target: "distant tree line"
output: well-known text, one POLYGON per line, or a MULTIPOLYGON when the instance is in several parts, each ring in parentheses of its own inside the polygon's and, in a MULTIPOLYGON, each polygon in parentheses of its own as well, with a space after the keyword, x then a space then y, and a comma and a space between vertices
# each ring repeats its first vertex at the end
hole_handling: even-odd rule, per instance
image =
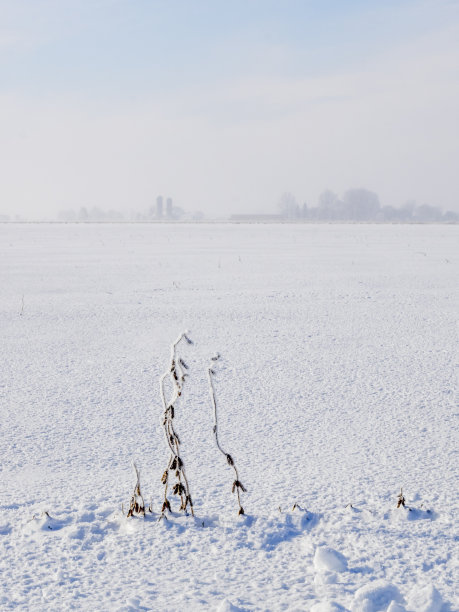
POLYGON ((414 201, 410 201, 398 208, 391 206, 381 206, 378 195, 371 191, 361 188, 347 190, 342 197, 329 190, 324 191, 319 197, 317 206, 309 207, 305 202, 301 207, 291 193, 285 193, 282 197, 279 204, 281 214, 284 218, 294 220, 301 220, 371 222, 409 222, 416 223, 447 222, 451 223, 459 222, 459 215, 451 211, 443 212, 438 208, 427 204, 417 205, 414 201))
POLYGON ((87 208, 83 206, 78 210, 69 209, 60 211, 57 217, 59 221, 72 222, 86 222, 143 221, 149 221, 161 219, 168 220, 178 220, 184 216, 184 211, 180 208, 171 206, 164 215, 158 215, 158 211, 156 207, 152 207, 145 211, 141 212, 131 212, 126 215, 116 210, 103 210, 98 207, 87 208))
POLYGON ((125 219, 121 212, 111 209, 107 211, 103 210, 97 207, 88 208, 84 206, 78 210, 68 209, 59 211, 57 218, 59 221, 76 222, 97 221, 101 222, 108 221, 121 221, 125 219))

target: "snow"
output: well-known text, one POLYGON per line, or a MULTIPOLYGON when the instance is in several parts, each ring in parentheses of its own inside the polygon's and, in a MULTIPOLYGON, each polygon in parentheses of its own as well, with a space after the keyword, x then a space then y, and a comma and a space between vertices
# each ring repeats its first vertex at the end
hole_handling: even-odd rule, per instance
POLYGON ((0 408, 1 412, 0 513, 0 609, 221 610, 263 610, 451 612, 459 608, 456 592, 457 440, 456 380, 459 244, 459 226, 285 225, 0 224, 0 408), (195 517, 177 514, 159 521, 163 489, 160 481, 169 457, 164 438, 159 380, 169 362, 171 343, 188 328, 195 345, 179 347, 189 369, 183 394, 175 406, 175 421, 195 509, 195 517), (222 448, 232 456, 247 492, 240 495, 246 515, 238 516, 236 496, 230 493, 235 474, 215 445, 213 412, 207 378, 208 359, 220 352, 213 377, 218 405, 218 435, 222 448), (144 500, 154 510, 144 517, 125 518, 135 483, 132 461, 138 464, 144 500), (408 507, 396 508, 401 486, 408 507))
POLYGON ((404 606, 394 601, 393 600, 387 609, 387 612, 406 612, 406 610, 404 606))
POLYGON ((354 601, 351 608, 352 612, 376 612, 385 610, 394 603, 398 603, 402 601, 402 597, 397 587, 382 580, 376 580, 360 588, 355 592, 354 601))
POLYGON ((443 605, 442 597, 436 588, 430 584, 431 585, 417 586, 413 589, 408 598, 408 606, 412 609, 421 612, 440 612, 443 605))
POLYGON ((329 547, 321 546, 316 549, 313 561, 315 570, 319 572, 323 571, 342 572, 347 570, 347 559, 340 553, 329 547))

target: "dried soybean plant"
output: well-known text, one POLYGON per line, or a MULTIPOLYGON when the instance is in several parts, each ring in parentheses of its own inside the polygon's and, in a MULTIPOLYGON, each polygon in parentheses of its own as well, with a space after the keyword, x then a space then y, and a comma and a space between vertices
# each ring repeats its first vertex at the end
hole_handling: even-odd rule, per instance
POLYGON ((173 344, 171 348, 171 359, 169 367, 160 379, 160 391, 164 410, 163 425, 166 443, 171 454, 161 480, 164 485, 164 499, 161 511, 161 518, 166 517, 166 511, 172 511, 170 502, 167 495, 171 478, 175 476, 176 482, 172 486, 172 494, 180 496, 181 502, 179 510, 187 512, 188 505, 194 517, 193 505, 188 482, 183 461, 180 455, 180 440, 173 426, 176 409, 175 403, 181 397, 188 367, 184 361, 177 354, 177 347, 184 340, 189 344, 193 344, 186 333, 182 333, 173 344), (166 381, 169 377, 172 393, 168 402, 166 398, 166 381))
MULTIPOLYGON (((234 469, 235 475, 235 479, 232 486, 232 493, 236 492, 239 508, 238 515, 244 515, 244 510, 241 504, 240 495, 240 491, 245 492, 247 491, 240 481, 238 471, 230 454, 225 452, 221 446, 218 437, 218 428, 217 405, 215 389, 213 379, 215 372, 212 365, 208 369, 208 375, 210 395, 214 412, 214 423, 213 430, 218 450, 225 456, 228 464, 234 469)), ((212 359, 215 363, 221 357, 217 353, 212 359)))
POLYGON ((398 500, 397 504, 397 508, 401 507, 406 507, 405 504, 406 501, 404 496, 403 494, 403 490, 401 487, 400 492, 400 493, 397 498, 398 500))
POLYGON ((136 474, 136 484, 131 498, 129 510, 127 516, 128 517, 135 515, 143 515, 145 518, 145 506, 144 499, 141 492, 140 485, 140 472, 135 463, 133 464, 136 474))

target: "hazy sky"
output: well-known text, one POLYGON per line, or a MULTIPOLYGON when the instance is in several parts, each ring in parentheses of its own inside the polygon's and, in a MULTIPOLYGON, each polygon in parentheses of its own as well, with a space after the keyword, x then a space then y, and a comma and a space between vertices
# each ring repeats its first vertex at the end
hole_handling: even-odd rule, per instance
POLYGON ((0 214, 47 215, 60 209, 98 206, 126 211, 147 209, 158 194, 171 195, 178 206, 210 213, 273 211, 285 190, 313 206, 325 187, 340 193, 353 186, 376 190, 383 204, 400 205, 408 198, 459 211, 459 4, 458 0, 399 1, 343 0, 0 0, 0 214))

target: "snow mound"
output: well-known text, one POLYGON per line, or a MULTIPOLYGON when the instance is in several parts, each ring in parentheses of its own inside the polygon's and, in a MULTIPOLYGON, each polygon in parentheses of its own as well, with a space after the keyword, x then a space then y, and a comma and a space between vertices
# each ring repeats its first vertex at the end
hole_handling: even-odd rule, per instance
POLYGON ((421 508, 401 508, 390 510, 390 518, 392 522, 399 523, 407 521, 430 520, 435 520, 438 518, 437 513, 429 509, 425 510, 421 508))
POLYGON ((443 601, 441 596, 437 589, 431 585, 420 588, 416 588, 412 590, 408 598, 408 607, 419 612, 440 612, 443 604, 443 601))
POLYGON ((11 533, 12 529, 9 523, 0 523, 0 535, 8 535, 11 533))
POLYGON ((226 598, 225 598, 216 609, 216 612, 246 612, 241 608, 240 608, 234 605, 226 598))
POLYGON ((334 602, 324 601, 315 604, 311 607, 310 612, 347 612, 346 608, 334 602))
POLYGON ((394 601, 393 600, 387 609, 387 612, 406 612, 406 610, 404 606, 394 601))
POLYGON ((314 584, 319 585, 331 584, 335 584, 337 581, 337 576, 335 572, 324 571, 326 572, 317 573, 314 578, 314 584))
POLYGON ((321 572, 327 571, 334 572, 342 572, 347 570, 347 560, 345 556, 330 547, 320 546, 316 549, 313 561, 316 571, 321 572))
POLYGON ((148 610, 149 609, 141 605, 141 603, 140 599, 135 597, 131 597, 131 598, 126 599, 126 605, 119 608, 117 612, 140 612, 148 610))
POLYGON ((258 541, 255 545, 257 548, 261 548, 270 551, 277 547, 281 543, 287 542, 303 534, 308 531, 318 523, 319 516, 306 510, 302 510, 296 509, 295 511, 280 514, 276 513, 266 520, 258 521, 258 526, 260 530, 258 541))
POLYGON ((41 532, 54 532, 59 531, 71 523, 69 518, 60 519, 50 516, 48 512, 46 511, 39 516, 35 516, 27 522, 23 529, 24 534, 29 535, 41 532))
POLYGON ((382 580, 376 580, 366 585, 357 590, 354 595, 354 601, 351 608, 352 612, 374 612, 385 611, 393 602, 398 603, 402 602, 402 597, 397 587, 382 580))

